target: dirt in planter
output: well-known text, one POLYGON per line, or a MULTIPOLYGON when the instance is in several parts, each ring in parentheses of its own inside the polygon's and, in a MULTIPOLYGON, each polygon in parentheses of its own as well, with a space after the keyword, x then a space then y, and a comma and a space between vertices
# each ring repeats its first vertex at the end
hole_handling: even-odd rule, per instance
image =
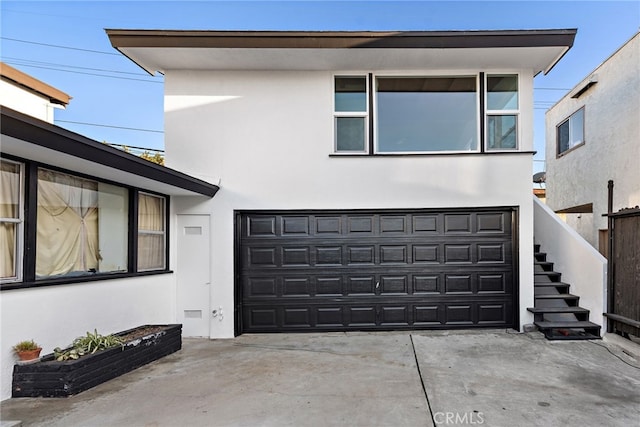
POLYGON ((140 328, 130 332, 125 335, 119 336, 125 343, 131 341, 166 330, 166 327, 162 326, 150 326, 148 327, 140 328))

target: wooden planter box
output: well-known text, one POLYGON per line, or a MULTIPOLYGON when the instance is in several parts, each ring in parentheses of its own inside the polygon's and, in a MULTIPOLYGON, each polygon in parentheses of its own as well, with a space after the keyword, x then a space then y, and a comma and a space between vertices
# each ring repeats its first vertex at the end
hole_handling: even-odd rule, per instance
POLYGON ((164 327, 161 331, 144 336, 125 343, 124 348, 119 346, 81 357, 77 360, 55 361, 53 354, 44 355, 39 362, 15 365, 13 374, 12 397, 65 397, 76 394, 170 354, 181 349, 181 333, 182 325, 178 324, 171 325, 145 325, 115 334, 119 336, 123 336, 140 329, 152 327, 164 327))

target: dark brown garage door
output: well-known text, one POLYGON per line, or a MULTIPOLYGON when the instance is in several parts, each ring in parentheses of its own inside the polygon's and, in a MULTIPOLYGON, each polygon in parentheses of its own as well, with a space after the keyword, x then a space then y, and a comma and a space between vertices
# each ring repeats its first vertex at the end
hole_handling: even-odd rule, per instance
POLYGON ((237 218, 238 277, 236 285, 236 332, 330 331, 491 327, 506 327, 514 325, 515 291, 512 222, 513 210, 509 209, 436 211, 319 212, 238 213, 237 218))

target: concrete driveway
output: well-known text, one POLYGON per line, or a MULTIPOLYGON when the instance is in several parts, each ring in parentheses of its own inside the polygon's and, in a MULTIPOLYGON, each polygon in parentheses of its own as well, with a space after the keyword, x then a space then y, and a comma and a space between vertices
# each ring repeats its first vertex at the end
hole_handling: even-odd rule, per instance
POLYGON ((589 342, 549 342, 538 333, 519 334, 502 331, 360 333, 244 335, 232 340, 209 340, 185 339, 181 351, 102 385, 66 399, 24 398, 6 400, 0 404, 3 427, 10 420, 21 420, 23 426, 403 426, 462 425, 511 426, 627 426, 640 424, 640 353, 634 343, 625 349, 608 340, 589 342))

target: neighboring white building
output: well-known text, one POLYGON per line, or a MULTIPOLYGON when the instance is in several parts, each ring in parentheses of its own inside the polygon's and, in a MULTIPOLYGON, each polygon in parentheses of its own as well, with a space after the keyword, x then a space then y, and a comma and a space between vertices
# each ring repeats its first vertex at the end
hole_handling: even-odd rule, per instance
POLYGON ((165 128, 167 163, 222 187, 215 199, 181 197, 174 200, 178 236, 171 243, 171 264, 177 273, 176 321, 184 324, 185 335, 227 338, 244 332, 381 330, 439 328, 520 327, 533 320, 526 307, 533 307, 533 208, 531 190, 533 143, 533 79, 536 74, 549 71, 572 45, 576 30, 392 32, 251 32, 106 30, 113 46, 150 73, 161 71, 165 77, 165 128))
POLYGON ((54 123, 54 110, 64 108, 69 104, 71 97, 65 93, 43 82, 4 63, 0 62, 0 105, 7 107, 25 114, 50 123, 54 123))
POLYGON ((168 242, 172 233, 171 206, 172 198, 187 195, 206 200, 215 194, 217 187, 182 173, 160 166, 52 124, 50 103, 66 103, 70 99, 60 91, 3 64, 0 116, 0 295, 1 332, 0 337, 0 399, 10 398, 13 366, 17 359, 11 347, 20 341, 33 339, 43 347, 43 354, 71 343, 73 339, 95 329, 104 335, 142 325, 175 323, 175 277, 169 267, 168 242))
POLYGON ((551 108, 546 112, 546 178, 547 204, 555 211, 565 215, 566 222, 571 226, 591 244, 606 256, 607 238, 607 218, 603 216, 608 210, 608 180, 614 180, 613 211, 640 205, 640 33, 636 33, 632 38, 615 52, 551 108))

